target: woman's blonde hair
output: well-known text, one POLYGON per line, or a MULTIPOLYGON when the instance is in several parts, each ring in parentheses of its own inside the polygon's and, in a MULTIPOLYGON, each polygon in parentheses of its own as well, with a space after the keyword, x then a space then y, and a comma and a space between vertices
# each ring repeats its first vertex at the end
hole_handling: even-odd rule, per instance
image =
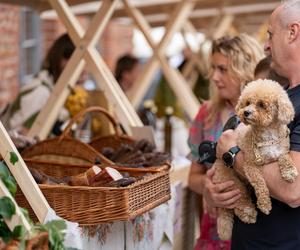
MULTIPOLYGON (((225 56, 228 60, 228 73, 239 81, 241 90, 245 85, 245 84, 253 80, 254 76, 254 71, 257 64, 264 56, 263 49, 256 40, 248 35, 244 34, 241 34, 236 36, 230 37, 227 36, 213 41, 212 47, 212 51, 211 56, 215 53, 220 53, 225 56)), ((211 83, 210 86, 210 98, 211 102, 209 115, 207 118, 208 125, 211 126, 216 119, 217 114, 226 104, 226 100, 222 99, 219 95, 215 85, 211 83)))

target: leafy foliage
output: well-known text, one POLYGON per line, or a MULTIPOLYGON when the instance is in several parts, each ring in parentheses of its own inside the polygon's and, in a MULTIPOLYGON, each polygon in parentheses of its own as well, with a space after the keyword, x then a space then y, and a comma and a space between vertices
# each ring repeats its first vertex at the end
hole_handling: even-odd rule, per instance
POLYGON ((0 198, 0 216, 1 216, 6 219, 11 219, 14 214, 15 214, 16 210, 15 206, 12 200, 8 197, 4 197, 0 198))
POLYGON ((65 248, 63 244, 65 234, 64 232, 66 228, 66 224, 65 221, 61 220, 54 220, 42 225, 40 225, 36 226, 36 229, 41 232, 43 232, 47 231, 49 235, 49 240, 50 248, 54 250, 65 250, 65 248))
MULTIPOLYGON (((3 219, 6 218, 10 219, 15 213, 16 211, 15 205, 9 197, 2 197, 0 200, 0 239, 1 237, 5 243, 9 242, 11 240, 18 240, 20 243, 19 249, 25 249, 26 241, 26 232, 25 228, 21 225, 16 226, 12 232, 10 230, 3 219)), ((35 235, 41 232, 48 232, 49 238, 49 249, 54 250, 70 250, 65 248, 63 244, 65 235, 66 225, 65 221, 61 220, 54 220, 42 225, 39 224, 34 226, 31 235, 35 235)), ((4 162, 0 162, 0 177, 3 182, 14 197, 17 189, 16 181, 10 173, 7 166, 4 162)), ((33 225, 33 224, 29 217, 28 211, 22 208, 20 208, 23 214, 30 224, 33 225)), ((17 155, 11 152, 10 159, 11 163, 14 164, 18 161, 17 155)))
POLYGON ((0 162, 0 177, 12 195, 13 196, 15 196, 16 190, 17 192, 17 187, 16 182, 12 175, 10 173, 8 169, 8 168, 4 162, 0 162))

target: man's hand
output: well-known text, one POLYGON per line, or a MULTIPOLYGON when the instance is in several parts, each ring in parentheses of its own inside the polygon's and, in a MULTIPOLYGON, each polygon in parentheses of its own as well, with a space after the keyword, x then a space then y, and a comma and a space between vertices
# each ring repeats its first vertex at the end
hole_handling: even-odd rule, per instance
POLYGON ((222 157, 224 153, 229 151, 229 149, 235 146, 237 146, 237 138, 238 134, 236 130, 231 130, 231 129, 223 132, 219 139, 217 143, 216 155, 218 159, 222 159, 222 157))
POLYGON ((208 170, 204 179, 203 188, 203 196, 209 206, 214 207, 218 207, 227 208, 231 209, 235 207, 235 203, 241 196, 240 192, 238 189, 234 189, 234 182, 232 181, 227 181, 222 183, 214 184, 212 180, 213 176, 215 172, 215 168, 210 168, 212 169, 208 170))
MULTIPOLYGON (((238 145, 237 141, 238 135, 242 130, 247 129, 246 125, 242 123, 241 122, 235 130, 227 130, 223 132, 218 141, 216 150, 216 154, 218 159, 222 159, 222 157, 224 153, 229 151, 229 149, 233 147, 238 145)), ((241 151, 236 155, 234 167, 233 168, 240 177, 245 178, 245 176, 243 168, 243 161, 244 163, 243 156, 243 152, 241 151)))

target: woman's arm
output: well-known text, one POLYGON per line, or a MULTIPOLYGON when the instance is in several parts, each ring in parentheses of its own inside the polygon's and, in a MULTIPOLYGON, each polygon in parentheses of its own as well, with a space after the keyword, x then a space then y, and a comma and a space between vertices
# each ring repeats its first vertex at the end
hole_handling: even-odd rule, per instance
POLYGON ((191 190, 198 194, 202 194, 203 192, 203 180, 206 173, 206 170, 204 166, 199 164, 198 163, 193 161, 191 165, 190 171, 189 174, 188 185, 191 190))

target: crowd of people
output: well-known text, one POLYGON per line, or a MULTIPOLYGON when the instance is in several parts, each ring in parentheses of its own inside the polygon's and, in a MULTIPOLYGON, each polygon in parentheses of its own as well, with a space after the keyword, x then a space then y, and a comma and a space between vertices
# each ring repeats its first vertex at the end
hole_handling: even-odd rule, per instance
MULTIPOLYGON (((209 169, 197 163, 198 155, 197 147, 201 141, 208 139, 217 141, 217 158, 222 159, 223 154, 237 146, 237 132, 233 130, 228 130, 222 133, 222 127, 227 116, 221 114, 229 107, 233 108, 240 93, 241 87, 253 79, 266 78, 278 81, 286 90, 295 110, 294 120, 289 124, 290 134, 290 155, 299 171, 300 149, 300 86, 300 79, 299 68, 300 58, 298 52, 300 48, 300 0, 289 0, 279 5, 270 16, 268 30, 268 38, 265 44, 264 49, 268 56, 260 61, 262 54, 252 51, 256 46, 248 40, 242 39, 242 36, 229 39, 224 47, 225 52, 214 47, 217 44, 221 44, 224 38, 214 42, 211 58, 211 83, 213 88, 211 100, 201 107, 191 127, 190 132, 189 142, 193 158, 189 181, 190 188, 203 197, 204 212, 201 218, 200 236, 195 249, 213 250, 224 249, 242 250, 289 249, 293 250, 300 249, 300 210, 299 177, 292 183, 288 183, 282 180, 277 161, 261 167, 272 198, 272 210, 268 216, 259 211, 256 224, 245 224, 235 216, 231 242, 224 242, 219 239, 216 232, 216 219, 218 208, 235 208, 235 203, 240 197, 240 193, 231 181, 217 184, 213 182, 214 168, 209 169), (214 104, 214 98, 215 94, 224 104, 222 109, 209 110, 214 104), (234 40, 239 40, 240 47, 233 49, 234 40), (238 53, 237 58, 234 57, 234 53, 238 53), (246 72, 242 71, 245 66, 246 72)), ((239 151, 234 157, 234 168, 243 178, 243 152, 239 151)))

